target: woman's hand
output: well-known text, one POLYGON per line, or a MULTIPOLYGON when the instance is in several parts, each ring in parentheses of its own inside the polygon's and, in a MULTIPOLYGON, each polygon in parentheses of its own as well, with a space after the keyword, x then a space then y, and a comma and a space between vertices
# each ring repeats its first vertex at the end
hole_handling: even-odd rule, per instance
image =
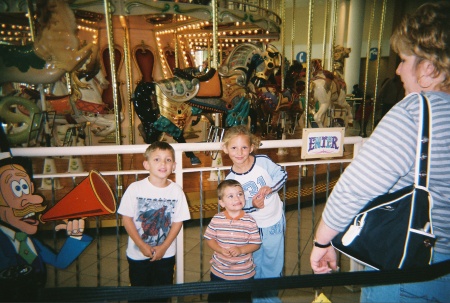
POLYGON ((334 247, 330 246, 326 248, 313 247, 310 258, 311 267, 315 274, 321 274, 330 273, 334 270, 337 270, 337 256, 334 247))

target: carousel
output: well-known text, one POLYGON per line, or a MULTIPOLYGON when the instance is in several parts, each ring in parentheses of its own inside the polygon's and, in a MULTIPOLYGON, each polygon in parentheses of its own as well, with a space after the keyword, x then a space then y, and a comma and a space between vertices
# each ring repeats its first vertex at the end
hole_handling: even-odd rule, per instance
MULTIPOLYGON (((141 1, 94 2, 90 1, 38 1, 35 5, 30 1, 25 5, 12 3, 1 10, 2 20, 0 70, 0 81, 2 85, 0 115, 10 143, 15 146, 54 146, 150 143, 167 135, 175 142, 218 140, 209 134, 218 132, 213 127, 220 129, 239 124, 246 124, 263 137, 282 139, 301 136, 299 130, 304 127, 348 126, 352 124, 352 109, 346 99, 348 93, 343 74, 344 63, 351 50, 337 45, 331 50, 333 58, 327 59, 334 67, 329 71, 323 67, 324 58, 302 63, 284 54, 285 30, 283 7, 276 1, 268 1, 263 7, 257 3, 233 1, 208 2, 194 1, 158 1, 149 3, 141 1)), ((187 154, 193 164, 199 161, 191 154, 187 154)))
MULTIPOLYGON (((146 145, 158 140, 166 140, 170 143, 219 142, 228 127, 244 124, 264 140, 278 140, 301 139, 304 129, 341 127, 347 136, 356 136, 361 129, 355 128, 354 118, 362 126, 366 121, 373 129, 375 117, 366 96, 356 96, 350 89, 357 81, 367 93, 373 83, 376 96, 380 69, 386 72, 390 59, 382 61, 380 56, 369 62, 371 47, 368 43, 364 81, 354 80, 354 74, 347 71, 356 61, 361 62, 361 48, 349 47, 349 41, 339 36, 338 16, 342 11, 336 1, 324 1, 314 10, 314 1, 291 1, 287 9, 285 1, 186 0, 172 1, 144 1, 38 0, 19 1, 7 0, 0 3, 0 122, 10 146, 17 150, 35 147, 107 147, 114 152, 116 146, 146 145)), ((35 156, 32 171, 51 175, 66 169, 66 184, 59 184, 57 178, 45 176, 37 190, 46 200, 58 203, 75 185, 75 178, 87 173, 83 166, 108 172, 126 170, 133 172, 142 168, 142 155, 124 153, 107 157, 97 153, 95 159, 83 156, 70 156, 68 168, 64 158, 35 156), (65 167, 54 167, 64 162, 65 167)), ((222 160, 220 151, 194 152, 186 151, 181 166, 189 171, 174 175, 183 179, 192 219, 210 218, 217 212, 217 180, 224 178, 212 172, 208 180, 199 171, 231 164, 222 160)), ((322 166, 297 164, 287 167, 288 175, 284 197, 287 206, 299 206, 320 199, 324 200, 353 156, 353 150, 347 149, 343 156, 322 166)), ((120 226, 115 203, 134 176, 126 180, 119 174, 106 176, 117 185, 111 192, 105 185, 112 207, 89 220, 97 230, 120 226)), ((370 19, 369 42, 376 14, 381 17, 377 49, 382 50, 384 15, 393 8, 385 2, 367 9, 370 19)), ((276 163, 300 161, 300 148, 289 154, 281 144, 266 152, 276 163)), ((183 262, 178 260, 177 281, 183 281, 183 262)), ((101 247, 97 244, 97 257, 99 265, 101 247)), ((53 279, 58 287, 59 280, 55 270, 53 279)), ((119 277, 122 268, 116 266, 119 277)))
MULTIPOLYGON (((220 141, 225 128, 244 123, 257 135, 269 140, 299 139, 303 128, 344 127, 349 136, 355 130, 352 126, 356 102, 366 101, 351 94, 344 76, 345 65, 352 55, 352 49, 336 44, 336 24, 324 26, 323 47, 311 61, 294 54, 297 33, 294 13, 286 15, 285 1, 268 1, 263 3, 235 1, 202 2, 198 1, 63 1, 50 0, 6 5, 1 7, 0 82, 2 86, 0 104, 0 119, 11 147, 55 146, 90 146, 148 144, 161 139, 176 143, 220 141), (286 38, 290 30, 291 40, 286 38), (290 43, 290 55, 286 50, 290 43)), ((185 152, 189 165, 219 166, 223 164, 220 152, 199 153, 185 152)), ((56 172, 59 159, 48 158, 34 163, 36 171, 56 172)), ((68 172, 81 172, 89 159, 70 157, 68 172)), ((337 12, 336 4, 327 2, 323 9, 323 20, 335 20, 337 12)), ((305 30, 307 54, 312 54, 313 36, 305 30)), ((312 12, 308 12, 309 21, 303 25, 311 29, 322 21, 314 21, 312 12)), ((291 157, 284 148, 275 149, 276 156, 291 157)), ((117 156, 116 166, 120 171, 123 156, 117 156)), ((217 181, 218 176, 211 176, 207 181, 217 181)), ((366 121, 374 118, 363 114, 366 121)), ((294 188, 292 196, 299 195, 294 188)), ((40 188, 52 188, 48 184, 40 188)), ((296 11, 294 0, 292 12, 296 11)))

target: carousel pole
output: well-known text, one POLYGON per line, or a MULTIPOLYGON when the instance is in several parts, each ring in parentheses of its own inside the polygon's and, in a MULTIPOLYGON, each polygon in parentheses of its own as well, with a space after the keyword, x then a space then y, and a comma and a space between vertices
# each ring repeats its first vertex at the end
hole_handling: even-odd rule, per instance
POLYGON ((365 116, 366 102, 367 102, 366 97, 367 87, 368 85, 369 69, 370 47, 371 43, 373 28, 374 19, 376 6, 376 0, 373 0, 370 20, 369 27, 367 46, 366 53, 365 76, 364 87, 363 89, 364 93, 362 103, 362 115, 360 123, 360 135, 366 135, 366 130, 364 126, 365 126, 367 117, 365 116))
MULTIPOLYGON (((326 0, 325 2, 324 17, 325 22, 324 25, 323 38, 322 45, 322 64, 325 68, 326 64, 326 60, 327 36, 329 23, 328 22, 330 11, 330 5, 329 0, 326 0)), ((329 70, 331 69, 329 68, 328 68, 329 70)))
POLYGON ((130 44, 129 28, 128 23, 128 18, 124 16, 120 16, 120 22, 122 27, 124 31, 124 37, 123 41, 126 78, 128 107, 128 113, 129 119, 128 128, 129 144, 135 144, 135 137, 134 124, 135 126, 134 119, 134 108, 131 101, 133 88, 132 83, 131 63, 130 44))
POLYGON ((378 93, 378 89, 379 71, 381 57, 382 41, 384 30, 384 25, 386 12, 387 0, 383 0, 382 10, 381 17, 381 22, 379 31, 378 42, 378 53, 377 57, 376 76, 375 81, 374 96, 374 100, 373 109, 374 107, 372 118, 371 132, 374 132, 373 131, 375 124, 376 102, 378 93))
MULTIPOLYGON (((282 22, 281 29, 281 39, 282 51, 281 74, 281 92, 283 92, 284 88, 284 77, 285 59, 284 61, 285 55, 285 22, 282 22)), ((281 140, 286 140, 286 116, 285 112, 281 112, 281 120, 282 136, 281 140)), ((281 20, 286 20, 285 5, 285 0, 281 0, 281 20)), ((279 148, 277 154, 278 155, 284 155, 288 154, 287 149, 285 148, 279 148)), ((281 103, 283 98, 282 94, 283 93, 279 94, 279 98, 278 102, 281 103)))
MULTIPOLYGON (((111 11, 112 11, 111 6, 109 0, 104 0, 105 17, 107 34, 109 50, 110 61, 111 75, 111 82, 113 94, 114 107, 116 130, 116 145, 121 145, 120 113, 119 109, 118 98, 118 90, 116 70, 115 59, 114 45, 113 29, 111 11)), ((122 197, 123 194, 122 177, 118 176, 116 181, 117 195, 118 197, 122 197)), ((122 170, 122 158, 119 153, 116 158, 117 166, 117 170, 120 171, 122 170)))
POLYGON ((307 47, 307 59, 306 63, 305 98, 305 128, 309 128, 308 127, 309 101, 310 97, 311 73, 311 57, 310 59, 312 52, 312 32, 313 12, 314 0, 309 0, 309 13, 308 24, 307 47))
MULTIPOLYGON (((212 18, 213 20, 212 24, 213 32, 212 38, 213 42, 213 51, 212 57, 211 68, 215 68, 217 71, 218 65, 218 21, 217 17, 218 11, 218 4, 217 0, 212 0, 211 4, 213 8, 213 14, 212 18)), ((210 181, 219 181, 224 179, 223 171, 211 171, 210 176, 208 179, 210 181)), ((213 160, 211 166, 218 168, 223 166, 222 153, 218 150, 217 155, 213 160)), ((220 114, 216 112, 215 117, 215 126, 220 128, 220 114)))

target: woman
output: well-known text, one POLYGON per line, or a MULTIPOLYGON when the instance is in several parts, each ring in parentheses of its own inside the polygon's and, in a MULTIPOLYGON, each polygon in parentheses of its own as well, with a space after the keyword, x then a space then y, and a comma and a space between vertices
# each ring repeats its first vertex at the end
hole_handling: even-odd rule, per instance
MULTIPOLYGON (((329 198, 315 235, 315 245, 311 253, 310 262, 315 273, 328 273, 337 268, 335 249, 328 245, 333 238, 349 224, 352 218, 370 200, 387 192, 395 191, 413 183, 414 175, 414 164, 419 118, 419 99, 416 93, 424 93, 431 102, 432 128, 431 162, 429 187, 434 203, 432 211, 433 228, 437 239, 432 260, 433 263, 450 259, 450 223, 447 219, 450 215, 450 118, 450 38, 450 2, 422 4, 412 16, 407 16, 393 34, 390 41, 393 50, 399 54, 401 61, 396 71, 401 78, 405 89, 406 97, 392 108, 381 121, 358 155, 344 172, 329 198)), ((427 282, 371 287, 363 287, 361 295, 361 302, 445 302, 450 298, 450 274, 441 278, 427 282)))

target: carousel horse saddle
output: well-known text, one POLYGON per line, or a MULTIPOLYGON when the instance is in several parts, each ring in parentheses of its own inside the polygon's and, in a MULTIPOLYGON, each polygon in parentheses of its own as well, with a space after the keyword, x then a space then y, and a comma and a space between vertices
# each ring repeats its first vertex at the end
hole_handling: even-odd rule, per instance
POLYGON ((200 85, 198 79, 189 80, 177 77, 166 79, 156 82, 155 83, 164 95, 166 97, 170 100, 176 102, 186 102, 196 96, 199 90, 200 85))
POLYGON ((188 101, 195 97, 206 98, 216 98, 221 97, 222 93, 220 78, 215 69, 212 69, 204 75, 198 76, 194 76, 185 70, 175 69, 174 73, 177 77, 156 82, 156 83, 166 97, 175 102, 183 102, 188 101))

